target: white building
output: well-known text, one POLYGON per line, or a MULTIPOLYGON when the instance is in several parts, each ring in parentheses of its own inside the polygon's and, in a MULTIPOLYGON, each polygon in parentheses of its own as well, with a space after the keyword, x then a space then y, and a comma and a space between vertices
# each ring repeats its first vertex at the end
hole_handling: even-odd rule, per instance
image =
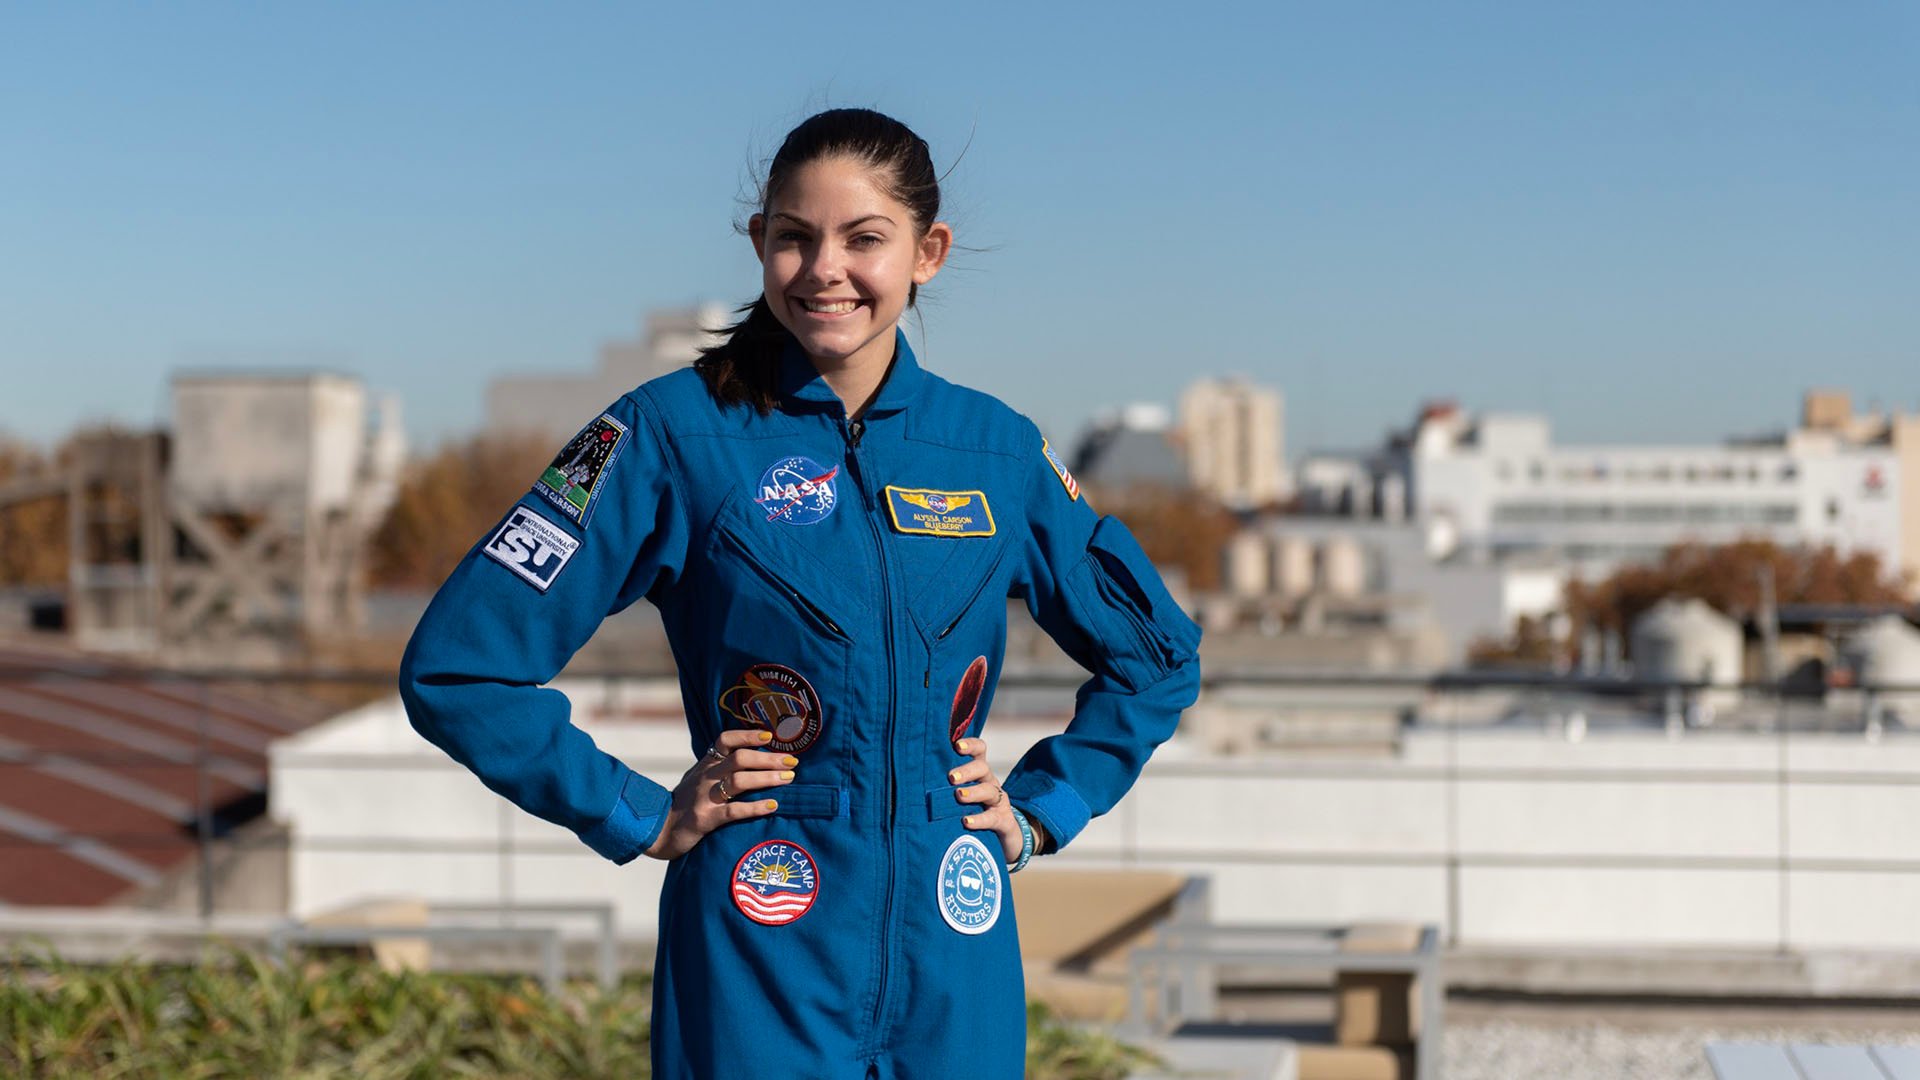
POLYGON ((505 376, 490 381, 487 391, 487 429, 494 432, 519 430, 544 434, 556 441, 565 441, 611 402, 642 383, 694 362, 701 348, 714 342, 714 332, 732 323, 733 314, 725 305, 706 303, 694 307, 649 311, 640 340, 612 342, 602 347, 599 369, 589 374, 551 373, 505 376))
POLYGON ((1283 459, 1283 406, 1280 392, 1235 379, 1202 379, 1188 386, 1179 403, 1179 429, 1185 445, 1189 474, 1195 487, 1208 492, 1230 507, 1249 508, 1285 499, 1290 490, 1283 459))
POLYGON ((1495 560, 1521 552, 1557 555, 1588 575, 1605 574, 1622 562, 1653 559, 1676 541, 1721 543, 1758 535, 1785 545, 1833 545, 1844 553, 1872 552, 1893 568, 1920 569, 1920 535, 1910 506, 1903 521, 1902 473, 1920 471, 1920 430, 1902 420, 1825 423, 1810 398, 1809 424, 1779 437, 1708 445, 1644 446, 1630 445, 1555 446, 1545 417, 1515 414, 1469 415, 1450 405, 1429 406, 1410 430, 1373 453, 1308 459, 1300 469, 1304 503, 1311 509, 1363 518, 1411 520, 1470 559, 1495 560))

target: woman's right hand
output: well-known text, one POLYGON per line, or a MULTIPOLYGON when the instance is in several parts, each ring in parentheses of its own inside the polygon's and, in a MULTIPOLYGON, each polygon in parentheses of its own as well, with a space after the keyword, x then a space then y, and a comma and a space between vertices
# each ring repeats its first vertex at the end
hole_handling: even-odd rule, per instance
POLYGON ((665 822, 656 841, 645 854, 663 860, 678 858, 699 843, 707 834, 727 823, 772 814, 778 803, 771 799, 741 799, 743 795, 783 785, 793 780, 797 757, 756 749, 773 740, 770 732, 754 729, 735 729, 722 732, 706 754, 690 768, 673 790, 665 822))

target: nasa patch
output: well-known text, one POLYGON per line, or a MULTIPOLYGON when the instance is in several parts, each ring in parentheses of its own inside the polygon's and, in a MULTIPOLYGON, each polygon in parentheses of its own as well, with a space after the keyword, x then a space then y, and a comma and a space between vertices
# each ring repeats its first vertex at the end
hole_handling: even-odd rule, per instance
POLYGON ((543 593, 547 591, 573 553, 579 548, 580 542, 555 525, 523 506, 516 506, 483 547, 485 554, 521 577, 543 593))
POLYGON ((743 915, 763 925, 782 925, 797 920, 810 909, 818 895, 818 878, 814 861, 808 852, 793 842, 775 839, 762 842, 749 849, 741 858, 734 869, 731 888, 733 902, 743 915))
POLYGON ((775 462, 766 469, 755 491, 755 500, 766 513, 768 521, 779 521, 792 525, 809 525, 817 523, 831 515, 836 505, 835 479, 839 467, 825 468, 805 456, 790 456, 775 462))
POLYGON ((718 703, 721 710, 744 725, 772 732, 773 738, 766 748, 783 753, 799 753, 813 745, 821 733, 823 720, 820 699, 806 679, 791 668, 771 663, 758 663, 747 669, 736 683, 721 694, 718 703))
POLYGON ((999 862, 977 835, 965 834, 955 839, 948 849, 940 864, 936 887, 936 897, 942 917, 951 928, 963 934, 974 935, 985 933, 995 924, 1001 909, 1004 885, 999 862))
POLYGON ((628 429, 609 414, 603 414, 584 428, 565 445, 542 474, 534 489, 570 519, 584 527, 591 515, 603 482, 616 456, 627 441, 628 429))

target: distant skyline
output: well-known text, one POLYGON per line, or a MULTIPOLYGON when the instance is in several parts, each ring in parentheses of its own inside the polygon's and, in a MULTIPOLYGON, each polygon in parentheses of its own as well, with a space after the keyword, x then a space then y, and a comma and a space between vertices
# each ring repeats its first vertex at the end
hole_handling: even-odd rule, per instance
POLYGON ((1809 386, 1848 389, 1859 406, 1920 407, 1920 8, 1868 2, 1557 5, 1106 5, 1080 16, 1030 5, 946 10, 853 5, 822 15, 789 7, 528 9, 499 3, 302 7, 51 5, 0 9, 0 433, 46 444, 85 420, 161 421, 173 368, 344 370, 401 399, 417 446, 479 426, 487 380, 505 373, 591 369, 604 342, 634 336, 647 308, 753 297, 759 277, 747 243, 733 232, 750 172, 791 124, 820 106, 872 105, 925 134, 949 177, 948 216, 967 248, 927 294, 923 361, 953 379, 994 392, 1067 439, 1096 411, 1140 400, 1169 404, 1194 376, 1242 374, 1284 392, 1288 451, 1372 445, 1427 398, 1549 416, 1559 442, 1698 442, 1789 425, 1809 386))

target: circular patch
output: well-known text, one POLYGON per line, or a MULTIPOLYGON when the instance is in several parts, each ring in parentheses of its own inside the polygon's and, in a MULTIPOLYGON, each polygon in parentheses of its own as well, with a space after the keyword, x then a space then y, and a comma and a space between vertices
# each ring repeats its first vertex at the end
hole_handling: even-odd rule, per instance
POLYGON ((971 725, 985 686, 988 664, 984 655, 975 658, 966 670, 956 692, 950 711, 950 739, 956 743, 963 738, 971 725))
POLYGON ((793 456, 777 461, 768 467, 760 480, 755 496, 768 521, 779 521, 793 525, 810 525, 826 519, 836 507, 835 479, 839 467, 825 468, 807 457, 793 456))
POLYGON ((1004 885, 999 862, 977 835, 967 834, 956 838, 947 850, 939 868, 936 896, 942 916, 951 928, 963 934, 975 935, 987 932, 996 922, 1000 911, 1004 885))
POLYGON ((784 753, 798 753, 813 745, 822 731, 822 709, 819 697, 805 678, 791 668, 771 663, 758 663, 749 668, 736 683, 721 694, 718 703, 723 712, 746 725, 771 732, 774 738, 767 748, 784 753))
POLYGON ((784 840, 768 840, 754 846, 741 857, 733 873, 731 892, 734 905, 749 919, 765 925, 782 925, 796 920, 809 911, 818 894, 818 880, 813 857, 797 844, 784 840))

